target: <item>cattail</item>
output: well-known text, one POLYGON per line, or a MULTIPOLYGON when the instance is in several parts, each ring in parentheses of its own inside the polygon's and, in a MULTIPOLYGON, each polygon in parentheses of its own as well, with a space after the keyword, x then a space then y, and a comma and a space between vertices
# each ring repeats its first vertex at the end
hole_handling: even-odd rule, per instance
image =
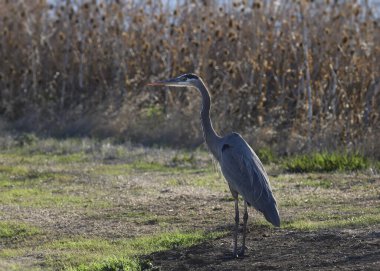
POLYGON ((147 52, 150 48, 150 44, 146 42, 144 42, 143 47, 143 52, 147 52))
POLYGON ((231 19, 230 19, 228 24, 229 28, 233 28, 234 24, 233 20, 231 19))
POLYGON ((217 29, 214 34, 214 35, 216 38, 220 38, 221 36, 221 30, 219 29, 217 29))
POLYGON ((354 11, 354 16, 357 17, 360 13, 360 7, 358 6, 354 11))
POLYGON ((261 8, 261 4, 262 3, 258 2, 255 1, 252 6, 253 9, 260 9, 261 8))
POLYGON ((59 36, 58 34, 60 40, 62 41, 65 40, 65 34, 63 32, 59 32, 59 36))
POLYGON ((235 32, 231 31, 228 33, 228 38, 230 42, 235 42, 237 39, 237 34, 235 32))

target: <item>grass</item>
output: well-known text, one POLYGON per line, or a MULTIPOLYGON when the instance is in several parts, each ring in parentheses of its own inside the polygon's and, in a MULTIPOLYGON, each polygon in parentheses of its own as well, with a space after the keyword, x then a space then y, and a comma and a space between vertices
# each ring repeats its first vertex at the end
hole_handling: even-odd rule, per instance
POLYGON ((134 223, 138 225, 151 225, 158 224, 163 225, 166 223, 171 222, 171 218, 167 216, 162 215, 158 215, 152 212, 140 210, 134 210, 122 211, 118 210, 117 212, 107 212, 103 214, 96 213, 87 215, 89 219, 97 219, 102 220, 100 219, 114 220, 121 221, 121 222, 125 221, 129 223, 134 223))
POLYGON ((320 188, 328 189, 332 187, 333 185, 332 181, 327 179, 315 180, 309 179, 305 179, 298 184, 302 186, 307 186, 311 187, 320 188))
MULTIPOLYGON (((209 155, 203 151, 197 151, 192 154, 187 151, 153 148, 134 147, 127 144, 115 144, 108 141, 74 140, 34 139, 30 145, 20 146, 16 144, 0 151, 0 202, 1 206, 0 239, 0 268, 19 270, 47 269, 58 270, 155 270, 154 263, 143 260, 151 253, 188 247, 231 234, 220 229, 233 224, 233 201, 226 182, 214 167, 209 155)), ((278 172, 284 160, 268 154, 268 160, 273 166, 269 167, 269 174, 274 193, 277 199, 282 219, 282 230, 311 231, 345 228, 357 228, 380 224, 378 178, 367 171, 352 171, 343 167, 334 172, 316 171, 311 167, 304 167, 313 172, 301 173, 278 172), (273 167, 277 174, 270 172, 273 167)), ((252 214, 250 222, 252 232, 257 224, 271 229, 261 214, 252 214)), ((322 154, 324 160, 341 161, 337 158, 331 160, 328 155, 322 154)), ((345 164, 356 160, 347 158, 345 164)))
POLYGON ((21 238, 30 236, 35 235, 41 232, 37 227, 32 226, 25 223, 21 223, 16 221, 0 221, 0 239, 3 238, 16 238, 14 237, 21 238))
MULTIPOLYGON (((70 206, 81 206, 91 203, 91 198, 82 197, 74 195, 69 191, 62 191, 61 189, 51 190, 42 189, 37 187, 31 188, 16 188, 5 189, 0 192, 0 203, 2 204, 9 205, 13 204, 14 205, 28 207, 45 207, 62 208, 66 208, 70 206)), ((104 204, 106 207, 106 203, 101 203, 104 204)), ((99 201, 97 204, 101 204, 99 201)))
POLYGON ((368 160, 360 154, 354 153, 339 153, 335 152, 331 153, 327 152, 320 153, 311 153, 313 154, 300 155, 287 159, 284 164, 285 169, 289 172, 301 173, 306 172, 322 172, 345 171, 350 171, 367 169, 370 164, 368 160))
POLYGON ((209 189, 213 191, 225 191, 227 187, 227 183, 219 173, 206 170, 206 171, 187 172, 187 176, 185 177, 181 174, 177 174, 171 178, 166 181, 166 185, 173 187, 189 186, 209 189))
POLYGON ((111 257, 111 258, 98 262, 93 263, 88 265, 83 264, 75 268, 70 267, 66 269, 69 271, 110 271, 114 270, 123 271, 136 271, 152 269, 149 265, 151 263, 141 261, 137 258, 123 258, 111 257))
POLYGON ((137 270, 140 266, 148 263, 138 260, 137 256, 146 255, 155 252, 192 246, 208 240, 224 236, 226 232, 218 232, 206 233, 201 231, 189 232, 183 232, 176 231, 172 232, 166 232, 151 236, 145 236, 127 240, 123 239, 119 240, 91 239, 77 237, 72 239, 62 239, 46 245, 43 249, 49 252, 50 261, 49 265, 55 268, 65 267, 69 270, 120 270, 118 268, 137 270), (106 269, 108 267, 117 269, 106 269))
POLYGON ((366 214, 353 217, 343 218, 335 218, 324 220, 317 221, 308 219, 302 219, 295 221, 288 221, 283 227, 289 229, 304 230, 308 230, 306 231, 315 230, 337 228, 352 227, 352 226, 356 227, 374 225, 380 223, 380 214, 378 213, 376 214, 366 214))
POLYGON ((257 154, 263 164, 268 164, 273 163, 278 161, 278 158, 272 149, 268 148, 261 148, 257 150, 257 154))
POLYGON ((205 168, 197 168, 191 165, 183 165, 179 167, 162 163, 155 162, 139 161, 135 161, 129 164, 125 164, 103 165, 96 169, 93 173, 97 174, 116 175, 114 176, 121 175, 130 174, 132 171, 137 172, 150 172, 171 173, 181 173, 204 172, 211 171, 211 167, 209 166, 205 168))

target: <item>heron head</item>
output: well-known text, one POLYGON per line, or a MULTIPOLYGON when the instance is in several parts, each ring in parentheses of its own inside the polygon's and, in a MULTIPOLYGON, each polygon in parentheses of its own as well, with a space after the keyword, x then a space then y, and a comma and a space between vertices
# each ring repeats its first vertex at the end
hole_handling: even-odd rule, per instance
POLYGON ((190 87, 195 86, 195 83, 199 81, 200 81, 200 79, 197 75, 190 73, 186 74, 185 74, 178 76, 178 77, 162 81, 155 82, 147 84, 149 86, 163 86, 182 87, 190 87))

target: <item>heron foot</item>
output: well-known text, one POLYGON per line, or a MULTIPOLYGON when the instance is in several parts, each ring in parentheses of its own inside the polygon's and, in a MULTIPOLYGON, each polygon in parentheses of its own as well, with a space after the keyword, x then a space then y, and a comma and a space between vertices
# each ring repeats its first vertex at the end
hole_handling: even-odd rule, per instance
POLYGON ((230 255, 232 254, 232 258, 240 258, 240 259, 244 257, 245 253, 245 251, 246 247, 243 247, 238 250, 236 251, 233 251, 230 255))
POLYGON ((230 252, 225 252, 222 257, 223 260, 227 261, 239 259, 243 259, 244 258, 241 254, 240 256, 240 252, 235 253, 232 251, 230 252))
POLYGON ((246 247, 245 246, 240 249, 239 250, 236 257, 239 258, 245 257, 244 256, 246 247))

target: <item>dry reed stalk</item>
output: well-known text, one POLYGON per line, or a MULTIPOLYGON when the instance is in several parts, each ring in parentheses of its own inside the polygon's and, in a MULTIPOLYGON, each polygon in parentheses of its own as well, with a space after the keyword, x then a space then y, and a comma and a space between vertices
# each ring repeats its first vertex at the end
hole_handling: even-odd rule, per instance
MULTIPOLYGON (((246 1, 220 4, 216 1, 193 1, 168 8, 164 1, 84 1, 75 2, 67 0, 53 3, 42 1, 4 1, 0 3, 0 58, 4 61, 0 68, 0 113, 3 118, 20 124, 25 129, 47 130, 57 134, 88 133, 107 130, 137 138, 144 136, 137 124, 162 125, 170 120, 173 137, 167 142, 195 142, 200 135, 197 129, 186 130, 189 121, 191 127, 198 127, 198 119, 188 118, 198 112, 199 101, 193 92, 151 92, 143 87, 147 81, 174 76, 184 72, 198 72, 207 81, 213 96, 213 116, 216 127, 223 132, 234 130, 249 134, 258 130, 267 131, 268 136, 260 138, 262 144, 276 147, 295 138, 299 141, 291 151, 305 151, 308 142, 315 148, 338 148, 342 144, 361 149, 371 136, 378 136, 380 124, 378 104, 380 95, 375 86, 380 74, 380 49, 376 45, 380 43, 379 18, 372 14, 373 7, 368 3, 360 5, 353 0, 336 2, 332 1, 292 2, 255 1, 251 7, 246 1), (79 120, 92 118, 94 127, 81 129, 79 120), (174 114, 179 114, 180 120, 174 123, 174 114), (159 116, 160 121, 144 121, 159 116)), ((154 140, 154 135, 147 135, 148 140, 154 140)), ((147 127, 150 131, 156 127, 147 127)))

